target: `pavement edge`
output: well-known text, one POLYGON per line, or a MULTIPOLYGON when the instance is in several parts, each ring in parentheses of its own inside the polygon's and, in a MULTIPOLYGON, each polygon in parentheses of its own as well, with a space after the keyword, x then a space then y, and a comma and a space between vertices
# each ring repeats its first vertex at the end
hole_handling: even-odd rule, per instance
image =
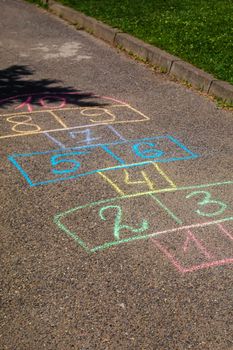
POLYGON ((208 73, 160 49, 130 35, 122 32, 119 29, 113 28, 97 20, 71 8, 63 5, 53 0, 42 0, 43 4, 47 5, 49 10, 54 14, 58 16, 77 27, 77 29, 82 29, 105 41, 113 46, 126 51, 136 57, 158 68, 163 72, 176 79, 192 86, 197 89, 217 98, 219 98, 228 103, 233 103, 233 85, 224 81, 218 80, 208 73))

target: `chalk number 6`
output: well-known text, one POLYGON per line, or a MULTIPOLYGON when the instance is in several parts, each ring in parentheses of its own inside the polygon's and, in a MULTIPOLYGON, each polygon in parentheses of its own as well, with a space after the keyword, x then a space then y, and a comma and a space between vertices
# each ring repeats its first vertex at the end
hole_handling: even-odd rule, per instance
POLYGON ((198 201, 198 206, 203 207, 204 207, 207 205, 214 205, 214 207, 215 209, 217 205, 217 210, 210 212, 206 212, 202 211, 199 209, 195 211, 198 214, 202 216, 212 217, 218 215, 222 214, 227 207, 227 204, 217 200, 211 199, 211 193, 207 191, 194 191, 187 195, 186 198, 190 198, 194 196, 203 195, 204 195, 204 198, 200 201, 198 201))

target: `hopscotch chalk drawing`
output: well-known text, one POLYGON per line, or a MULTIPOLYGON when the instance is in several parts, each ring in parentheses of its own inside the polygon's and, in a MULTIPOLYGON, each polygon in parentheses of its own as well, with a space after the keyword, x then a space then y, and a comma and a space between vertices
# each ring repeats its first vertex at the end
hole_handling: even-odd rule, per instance
POLYGON ((17 137, 38 135, 50 145, 46 150, 27 153, 15 153, 8 155, 8 159, 31 187, 54 184, 94 174, 114 193, 115 197, 80 205, 55 215, 54 220, 55 225, 69 236, 83 249, 88 253, 103 251, 115 246, 122 246, 127 243, 146 240, 180 273, 185 274, 207 268, 233 264, 232 203, 229 194, 233 188, 233 180, 179 186, 163 165, 173 162, 174 166, 182 161, 194 161, 200 156, 174 137, 168 134, 127 140, 112 124, 147 122, 149 118, 128 104, 113 98, 87 93, 58 93, 56 94, 36 94, 18 96, 8 99, 13 106, 11 112, 0 115, 0 140, 17 137), (95 233, 92 226, 95 221, 95 233), (20 96, 21 102, 17 103, 20 96), (87 222, 87 217, 92 219, 87 222))
POLYGON ((165 163, 190 159, 197 158, 198 154, 195 154, 173 137, 167 135, 141 139, 115 142, 110 144, 92 145, 78 147, 71 149, 40 152, 36 152, 27 154, 15 154, 8 157, 8 158, 22 174, 30 186, 35 186, 62 181, 96 173, 103 173, 112 170, 142 166, 149 164, 153 162, 165 163), (41 168, 42 174, 29 175, 31 168, 33 171, 33 164, 38 162, 44 165, 41 168), (95 168, 98 161, 99 167, 95 168), (43 169, 46 176, 43 173, 43 169))
POLYGON ((167 232, 156 239, 152 238, 151 240, 153 243, 165 256, 180 273, 188 273, 207 268, 233 264, 233 235, 219 222, 214 222, 207 225, 197 225, 190 228, 185 228, 176 232, 175 236, 173 236, 173 232, 167 232))
POLYGON ((171 188, 165 191, 161 190, 160 193, 163 193, 163 200, 159 196, 158 191, 152 191, 147 194, 140 193, 103 200, 78 207, 56 215, 55 222, 60 228, 79 243, 86 251, 91 252, 106 249, 112 246, 137 240, 152 238, 166 233, 173 232, 173 236, 181 230, 208 226, 232 221, 233 217, 230 203, 224 199, 221 187, 233 188, 233 181, 220 184, 211 184, 204 190, 204 186, 189 186, 181 188, 171 188), (91 235, 91 242, 86 242, 85 237, 81 237, 83 231, 82 226, 88 227, 88 223, 83 223, 82 216, 87 217, 91 217, 94 222, 98 223, 95 236, 91 235), (198 197, 193 201, 189 201, 191 197, 198 194, 198 197), (137 213, 137 218, 135 218, 134 213, 137 208, 140 208, 137 213), (132 208, 129 203, 133 199, 134 206, 132 208), (184 206, 188 207, 186 211, 183 210, 184 206), (170 203, 169 207, 166 202, 170 203), (143 205, 146 201, 147 205, 143 205), (162 217, 164 220, 158 219, 162 217), (92 242, 96 242, 94 246, 92 242))
POLYGON ((55 145, 61 149, 66 149, 75 148, 79 146, 86 146, 95 144, 96 145, 101 145, 107 143, 112 143, 120 140, 127 141, 112 125, 103 125, 93 128, 87 128, 64 131, 57 132, 55 137, 54 133, 45 132, 44 135, 55 145))
MULTIPOLYGON (((57 94, 48 95, 35 95, 25 96, 25 100, 20 104, 15 106, 13 113, 0 114, 0 139, 19 137, 41 133, 49 132, 53 132, 91 127, 102 125, 129 123, 134 123, 149 120, 149 118, 128 104, 112 98, 91 94, 65 93, 61 95, 57 94), (85 97, 91 100, 84 102, 85 97), (77 107, 72 106, 74 103, 80 106, 77 107)), ((6 102, 6 100, 0 100, 0 107, 2 102, 6 102)), ((17 97, 7 100, 17 100, 17 97)))

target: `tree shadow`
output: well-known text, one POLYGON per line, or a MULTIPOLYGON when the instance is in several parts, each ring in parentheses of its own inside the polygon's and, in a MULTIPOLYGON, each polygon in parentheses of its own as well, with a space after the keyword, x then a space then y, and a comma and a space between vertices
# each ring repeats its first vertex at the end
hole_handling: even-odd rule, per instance
POLYGON ((54 103, 54 99, 65 99, 68 104, 84 107, 104 106, 107 104, 105 103, 98 102, 96 96, 91 93, 86 93, 71 87, 58 86, 63 82, 56 80, 47 79, 35 80, 28 78, 33 75, 34 71, 27 66, 19 65, 14 65, 0 71, 0 108, 6 108, 16 103, 20 104, 24 103, 30 97, 30 105, 41 106, 41 102, 40 98, 42 97, 46 98, 46 104, 54 103))

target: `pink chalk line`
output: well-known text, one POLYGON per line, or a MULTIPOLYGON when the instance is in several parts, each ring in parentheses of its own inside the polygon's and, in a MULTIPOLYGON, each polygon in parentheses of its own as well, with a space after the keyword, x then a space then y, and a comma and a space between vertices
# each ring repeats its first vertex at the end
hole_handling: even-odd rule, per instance
POLYGON ((162 251, 177 269, 180 273, 183 273, 192 272, 206 268, 218 266, 220 266, 233 263, 233 258, 229 258, 215 261, 211 262, 205 263, 188 268, 183 268, 180 264, 168 250, 156 239, 151 239, 156 246, 162 251))
POLYGON ((222 231, 229 239, 233 240, 233 236, 224 228, 222 224, 218 223, 220 224, 217 224, 220 229, 221 231, 222 229, 222 231))
POLYGON ((186 252, 188 247, 188 243, 191 241, 195 242, 195 243, 200 250, 208 259, 209 259, 213 258, 211 256, 205 248, 197 238, 195 237, 191 231, 191 230, 188 229, 187 232, 187 237, 183 247, 184 252, 186 252))
POLYGON ((114 98, 105 96, 97 95, 93 93, 89 92, 67 92, 61 93, 63 92, 58 93, 54 92, 39 92, 37 93, 25 94, 21 94, 13 96, 8 98, 2 99, 1 98, 0 103, 3 102, 10 100, 17 99, 17 98, 26 96, 31 99, 32 96, 50 95, 58 95, 56 96, 63 95, 81 95, 85 94, 90 96, 91 97, 101 98, 113 101, 119 103, 123 105, 128 105, 128 103, 114 98))
MULTIPOLYGON (((228 258, 204 263, 188 268, 186 268, 182 267, 178 260, 159 242, 157 238, 151 238, 152 242, 157 246, 172 263, 180 273, 183 273, 192 272, 206 268, 225 265, 233 263, 233 258, 228 258)), ((186 253, 187 249, 188 243, 191 239, 192 240, 196 243, 199 248, 204 254, 207 258, 211 258, 211 257, 207 251, 196 238, 189 229, 191 227, 202 227, 208 225, 212 223, 204 223, 206 224, 201 224, 183 227, 180 228, 167 231, 165 232, 179 231, 183 229, 188 229, 188 236, 184 244, 183 249, 186 253)), ((225 236, 226 236, 231 240, 233 240, 233 236, 226 230, 222 224, 218 223, 216 223, 217 225, 225 236)), ((212 224, 214 224, 213 221, 212 224)))

